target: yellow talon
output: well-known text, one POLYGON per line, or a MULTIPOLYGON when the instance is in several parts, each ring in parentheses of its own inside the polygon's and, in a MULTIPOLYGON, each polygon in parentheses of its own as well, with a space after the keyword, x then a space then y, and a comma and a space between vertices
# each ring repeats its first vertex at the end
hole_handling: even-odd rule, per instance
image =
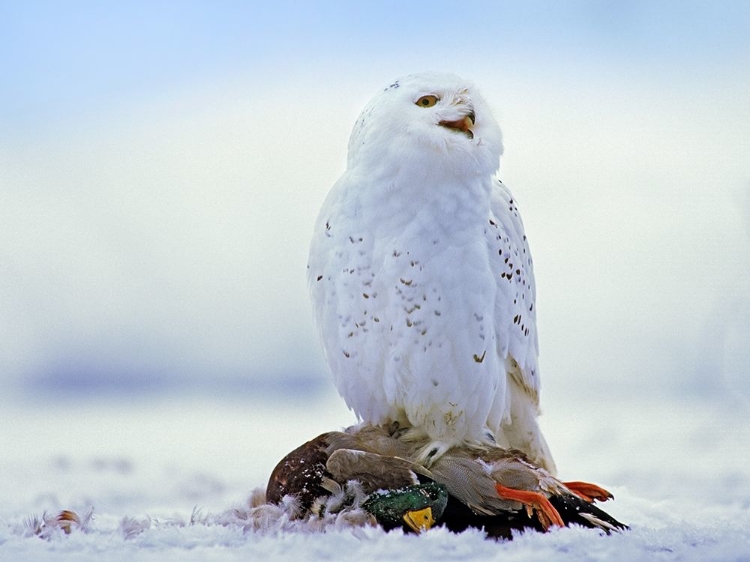
POLYGON ((434 525, 435 521, 433 517, 431 506, 420 510, 408 511, 403 517, 403 519, 408 526, 417 533, 428 530, 434 525))

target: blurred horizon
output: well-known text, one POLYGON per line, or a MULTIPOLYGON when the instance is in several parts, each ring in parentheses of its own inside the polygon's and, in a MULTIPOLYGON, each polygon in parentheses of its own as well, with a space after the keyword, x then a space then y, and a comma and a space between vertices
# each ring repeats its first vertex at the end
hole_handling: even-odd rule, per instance
POLYGON ((483 2, 412 4, 192 2, 7 2, 0 4, 0 50, 6 79, 0 91, 0 384, 6 393, 89 396, 181 394, 321 395, 333 391, 313 326, 304 269, 312 226, 324 196, 344 169, 349 129, 372 94, 397 76, 429 69, 448 70, 474 80, 492 106, 505 136, 500 175, 517 196, 534 257, 538 289, 543 405, 574 393, 612 398, 666 395, 747 401, 750 384, 750 3, 578 1, 570 2, 483 2))

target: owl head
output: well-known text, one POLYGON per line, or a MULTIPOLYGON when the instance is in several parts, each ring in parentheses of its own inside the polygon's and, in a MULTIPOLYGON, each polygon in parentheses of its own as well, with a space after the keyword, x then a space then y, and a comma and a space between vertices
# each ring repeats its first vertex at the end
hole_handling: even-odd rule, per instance
POLYGON ((415 174, 422 170, 427 174, 492 174, 497 170, 502 149, 502 137, 499 127, 486 103, 473 84, 453 74, 433 72, 426 72, 399 78, 378 92, 361 113, 353 129, 349 142, 348 169, 363 165, 368 170, 393 168, 408 169, 415 174))

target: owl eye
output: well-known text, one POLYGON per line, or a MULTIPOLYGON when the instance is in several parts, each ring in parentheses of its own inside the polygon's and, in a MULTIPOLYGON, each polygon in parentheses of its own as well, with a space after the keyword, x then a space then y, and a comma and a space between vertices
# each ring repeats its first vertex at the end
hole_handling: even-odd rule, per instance
POLYGON ((439 100, 438 96, 430 95, 425 95, 416 100, 415 104, 421 107, 431 107, 435 105, 439 100))

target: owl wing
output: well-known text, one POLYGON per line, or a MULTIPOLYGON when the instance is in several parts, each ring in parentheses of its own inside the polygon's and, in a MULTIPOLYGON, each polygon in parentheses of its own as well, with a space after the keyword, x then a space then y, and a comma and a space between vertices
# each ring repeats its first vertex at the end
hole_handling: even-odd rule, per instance
MULTIPOLYGON (((315 225, 308 262, 308 280, 316 323, 320 333, 324 352, 338 391, 360 419, 379 424, 389 419, 391 407, 383 389, 383 365, 385 358, 379 346, 367 345, 368 341, 382 340, 385 322, 380 321, 382 307, 387 305, 386 298, 374 285, 375 276, 372 260, 373 237, 368 235, 372 227, 359 215, 358 203, 346 195, 347 190, 351 191, 352 179, 345 173, 326 197, 315 225)), ((367 184, 358 183, 362 190, 367 189, 367 184)))
POLYGON ((487 232, 491 266, 496 275, 498 291, 496 298, 494 315, 498 354, 505 362, 506 370, 513 381, 525 391, 537 406, 539 401, 538 343, 536 317, 536 291, 532 260, 522 221, 515 200, 507 187, 500 180, 495 180, 491 197, 491 210, 487 232))

